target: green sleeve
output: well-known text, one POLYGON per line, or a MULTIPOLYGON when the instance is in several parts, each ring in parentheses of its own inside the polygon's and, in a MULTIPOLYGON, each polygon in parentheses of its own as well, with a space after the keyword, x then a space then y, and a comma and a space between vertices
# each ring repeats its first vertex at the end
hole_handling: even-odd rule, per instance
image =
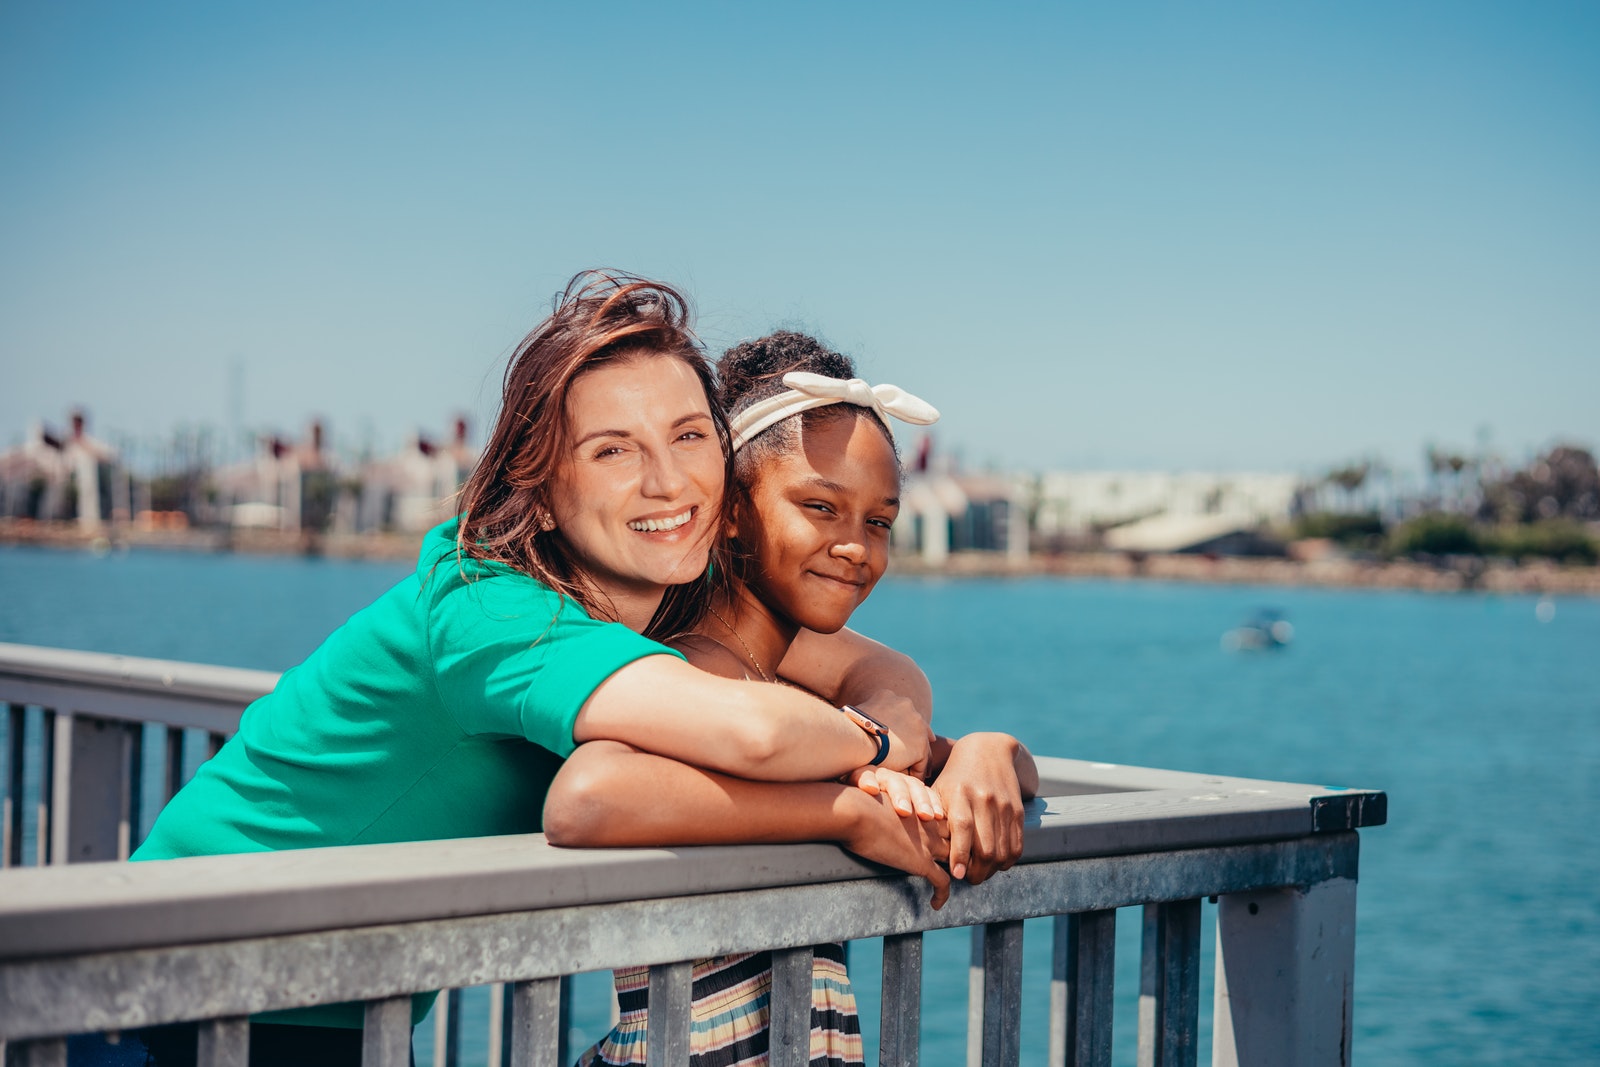
POLYGON ((498 573, 469 580, 451 573, 430 590, 427 626, 435 680, 442 703, 465 733, 523 737, 565 758, 576 748, 572 736, 574 720, 591 693, 618 669, 645 656, 678 653, 623 626, 593 619, 578 605, 524 574, 498 573))

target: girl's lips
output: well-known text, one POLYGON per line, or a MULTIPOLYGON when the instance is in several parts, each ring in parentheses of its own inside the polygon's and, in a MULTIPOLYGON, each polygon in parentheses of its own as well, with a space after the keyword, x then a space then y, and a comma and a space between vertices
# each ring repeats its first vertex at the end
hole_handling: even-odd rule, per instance
POLYGON ((865 579, 856 580, 852 578, 842 577, 821 572, 811 571, 812 575, 829 581, 854 588, 859 588, 867 584, 865 579))

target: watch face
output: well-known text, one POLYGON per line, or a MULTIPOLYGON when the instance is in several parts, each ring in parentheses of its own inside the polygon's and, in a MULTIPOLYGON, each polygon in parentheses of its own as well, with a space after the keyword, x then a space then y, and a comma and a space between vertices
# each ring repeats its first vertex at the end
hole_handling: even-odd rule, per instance
POLYGON ((882 725, 853 706, 847 705, 841 709, 855 724, 868 733, 874 736, 879 736, 886 733, 882 725))

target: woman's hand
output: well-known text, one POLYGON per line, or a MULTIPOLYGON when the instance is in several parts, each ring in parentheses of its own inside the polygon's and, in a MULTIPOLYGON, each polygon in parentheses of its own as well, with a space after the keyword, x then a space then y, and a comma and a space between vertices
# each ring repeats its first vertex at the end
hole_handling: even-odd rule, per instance
POLYGON ((888 770, 882 767, 863 767, 846 776, 846 780, 871 796, 884 796, 898 815, 905 817, 914 815, 924 821, 944 819, 946 815, 941 798, 921 779, 901 772, 888 770))
POLYGON ((927 767, 934 735, 930 727, 913 701, 892 691, 879 690, 864 700, 852 702, 853 706, 876 721, 888 731, 890 739, 890 750, 883 766, 918 777, 922 776, 927 767))
POLYGON ((977 885, 997 871, 1010 868, 1022 854, 1023 792, 1031 794, 1038 784, 1022 781, 1018 770, 1031 771, 1033 761, 1015 738, 1002 733, 974 733, 956 740, 931 790, 940 797, 948 818, 950 872, 953 876, 977 885))

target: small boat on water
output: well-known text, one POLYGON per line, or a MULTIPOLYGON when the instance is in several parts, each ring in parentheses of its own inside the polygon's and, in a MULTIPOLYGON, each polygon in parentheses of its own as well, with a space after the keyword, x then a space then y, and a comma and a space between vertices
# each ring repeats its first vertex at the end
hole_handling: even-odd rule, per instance
POLYGON ((1267 608, 1260 610, 1241 626, 1224 634, 1222 640, 1224 651, 1253 651, 1283 648, 1293 640, 1294 628, 1280 610, 1267 608))

